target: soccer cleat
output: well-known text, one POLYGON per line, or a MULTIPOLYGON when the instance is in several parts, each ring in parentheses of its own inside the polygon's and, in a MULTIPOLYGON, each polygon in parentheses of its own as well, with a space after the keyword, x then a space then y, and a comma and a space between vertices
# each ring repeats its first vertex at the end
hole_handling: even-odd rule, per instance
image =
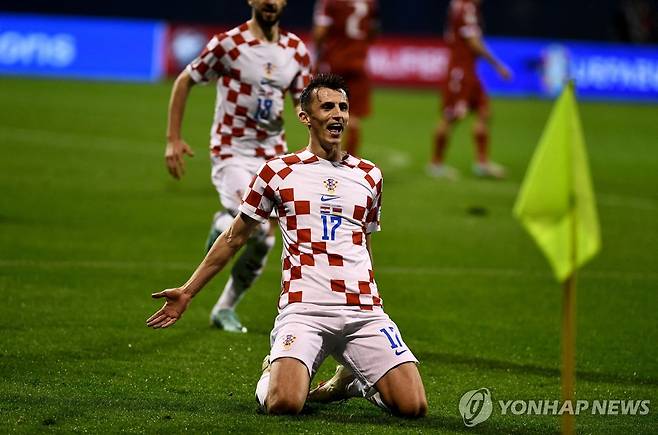
POLYGON ((254 394, 257 403, 261 412, 266 412, 265 404, 265 398, 267 394, 267 386, 269 383, 269 373, 271 370, 270 355, 268 354, 263 359, 261 367, 262 373, 254 394), (262 400, 259 396, 259 392, 262 396, 262 400))
POLYGON ((355 378, 354 373, 343 365, 338 365, 333 377, 326 381, 320 382, 317 387, 310 391, 307 400, 313 402, 326 403, 348 399, 353 396, 349 394, 347 387, 355 378))
POLYGON ((268 372, 272 369, 271 368, 270 355, 269 354, 265 356, 262 362, 261 369, 263 373, 268 372))
POLYGON ((220 309, 216 311, 214 309, 210 317, 211 324, 220 329, 230 332, 241 333, 247 333, 247 328, 242 325, 237 315, 234 310, 230 309, 220 309))
POLYGON ((505 168, 501 165, 490 161, 485 163, 475 163, 473 166, 473 173, 478 177, 484 178, 499 179, 504 179, 506 176, 506 172, 505 168))
POLYGON ((459 171, 453 167, 443 164, 430 163, 427 167, 427 172, 429 176, 436 178, 444 179, 454 181, 459 178, 459 171))

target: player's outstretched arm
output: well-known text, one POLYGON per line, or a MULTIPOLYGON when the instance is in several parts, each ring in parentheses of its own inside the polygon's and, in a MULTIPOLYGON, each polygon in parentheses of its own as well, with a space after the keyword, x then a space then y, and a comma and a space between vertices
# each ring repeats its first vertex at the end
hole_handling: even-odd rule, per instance
POLYGON ((166 164, 169 172, 174 178, 179 179, 184 175, 185 169, 185 165, 183 156, 186 154, 191 157, 195 155, 190 147, 181 137, 182 121, 188 96, 191 88, 195 83, 185 69, 177 78, 173 86, 169 104, 168 113, 167 140, 165 155, 166 164))
POLYGON ((241 213, 236 217, 231 225, 215 242, 204 259, 189 279, 183 286, 152 294, 154 299, 165 298, 165 303, 162 308, 147 319, 147 326, 156 329, 171 326, 180 318, 191 300, 204 286, 215 275, 226 265, 233 256, 247 241, 257 225, 257 221, 241 213))
POLYGON ((483 58, 493 66, 501 77, 505 80, 510 80, 512 77, 512 71, 492 53, 479 36, 475 36, 466 39, 472 51, 483 58))

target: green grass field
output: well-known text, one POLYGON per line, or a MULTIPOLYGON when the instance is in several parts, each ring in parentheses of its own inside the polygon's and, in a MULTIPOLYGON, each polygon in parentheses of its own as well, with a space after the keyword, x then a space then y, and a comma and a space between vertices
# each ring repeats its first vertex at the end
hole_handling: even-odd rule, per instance
MULTIPOLYGON (((4 79, 0 79, 0 249, 0 432, 62 431, 67 432, 357 433, 440 432, 493 433, 547 433, 560 431, 559 416, 499 415, 497 404, 491 419, 470 430, 463 425, 457 406, 463 392, 482 387, 490 388, 494 400, 559 399, 561 290, 533 242, 512 217, 511 210, 527 164, 552 106, 548 101, 494 100, 493 158, 507 165, 512 176, 506 182, 477 181, 469 173, 472 151, 468 123, 456 131, 449 158, 465 175, 456 183, 439 182, 424 175, 439 98, 431 92, 378 91, 374 98, 375 113, 365 124, 364 156, 378 163, 385 173, 382 232, 373 237, 377 279, 387 310, 420 360, 430 406, 428 418, 411 422, 387 416, 367 402, 355 400, 328 406, 310 406, 303 416, 277 418, 258 414, 253 394, 263 356, 267 354, 278 294, 280 242, 263 275, 238 308, 249 334, 231 335, 208 327, 208 314, 227 276, 224 271, 195 300, 183 320, 167 331, 147 330, 145 320, 160 304, 149 299, 150 292, 181 284, 201 259, 207 230, 219 203, 209 179, 207 145, 214 98, 213 87, 194 89, 186 115, 185 137, 197 152, 182 183, 167 175, 163 159, 166 108, 170 84, 143 85, 4 79), (472 206, 487 209, 484 215, 468 214, 472 206)), ((658 270, 655 258, 658 251, 658 108, 648 105, 582 103, 581 108, 602 227, 603 250, 578 276, 577 399, 651 399, 651 413, 644 416, 577 416, 579 433, 655 433, 658 428, 658 270)), ((288 115, 288 135, 291 151, 306 145, 306 132, 288 115)), ((333 361, 327 361, 318 376, 322 380, 334 370, 333 361)))

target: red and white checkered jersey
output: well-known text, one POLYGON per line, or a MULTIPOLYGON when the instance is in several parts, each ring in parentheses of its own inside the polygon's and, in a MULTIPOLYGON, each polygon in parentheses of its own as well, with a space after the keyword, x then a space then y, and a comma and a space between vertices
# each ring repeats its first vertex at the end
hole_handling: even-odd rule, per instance
POLYGON ((310 80, 310 56, 303 42, 294 34, 282 31, 278 42, 268 43, 256 39, 245 23, 240 26, 212 38, 200 55, 187 66, 187 70, 194 81, 202 83, 217 79, 217 96, 214 120, 211 131, 211 147, 214 155, 227 158, 237 155, 269 158, 286 152, 287 148, 283 126, 284 95, 289 90, 294 101, 298 101, 302 91, 310 80))
POLYGON ((300 302, 330 306, 357 306, 364 310, 381 309, 382 303, 374 278, 373 266, 366 245, 366 234, 379 230, 381 199, 383 178, 380 169, 370 162, 348 155, 338 163, 319 158, 307 149, 272 159, 261 166, 244 196, 240 211, 261 222, 269 217, 272 210, 276 210, 284 244, 282 255, 282 287, 279 302, 279 310, 291 303, 300 302))

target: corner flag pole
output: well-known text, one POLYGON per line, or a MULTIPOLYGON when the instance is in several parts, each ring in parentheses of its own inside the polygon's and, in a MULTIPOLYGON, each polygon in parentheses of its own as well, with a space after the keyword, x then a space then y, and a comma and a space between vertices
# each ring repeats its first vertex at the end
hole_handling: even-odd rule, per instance
MULTIPOLYGON (((572 195, 571 202, 571 211, 572 215, 571 224, 571 243, 572 247, 571 251, 572 271, 563 283, 562 324, 562 340, 561 395, 563 401, 570 401, 573 407, 574 400, 575 378, 575 346, 576 324, 576 302, 577 252, 577 227, 576 220, 577 206, 572 195)), ((575 432, 575 415, 565 412, 562 416, 562 435, 573 435, 575 432)))
POLYGON ((561 341, 561 396, 563 401, 570 401, 561 410, 563 434, 573 435, 575 428, 575 420, 573 408, 575 389, 576 286, 577 269, 597 254, 601 249, 600 231, 594 193, 591 181, 586 148, 575 95, 575 86, 572 79, 565 87, 556 102, 528 167, 515 204, 513 213, 535 241, 549 262, 556 280, 563 285, 561 341))

